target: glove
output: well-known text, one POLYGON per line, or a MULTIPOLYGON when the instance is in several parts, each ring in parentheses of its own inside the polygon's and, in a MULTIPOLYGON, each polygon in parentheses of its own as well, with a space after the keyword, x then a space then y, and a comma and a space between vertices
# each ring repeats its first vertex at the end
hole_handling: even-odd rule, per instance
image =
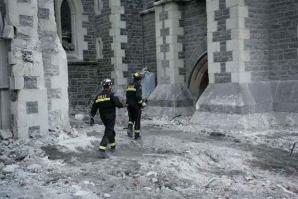
POLYGON ((91 117, 90 120, 90 126, 93 126, 95 122, 93 117, 91 117))
POLYGON ((147 105, 145 102, 142 102, 142 108, 145 108, 147 105))

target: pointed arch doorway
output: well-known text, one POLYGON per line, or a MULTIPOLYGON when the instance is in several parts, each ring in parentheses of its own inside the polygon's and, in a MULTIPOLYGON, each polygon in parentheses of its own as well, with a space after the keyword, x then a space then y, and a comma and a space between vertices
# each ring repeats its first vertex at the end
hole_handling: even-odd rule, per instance
POLYGON ((200 56, 191 73, 188 83, 188 87, 192 93, 196 101, 197 101, 207 87, 209 83, 208 70, 208 58, 207 51, 200 56))

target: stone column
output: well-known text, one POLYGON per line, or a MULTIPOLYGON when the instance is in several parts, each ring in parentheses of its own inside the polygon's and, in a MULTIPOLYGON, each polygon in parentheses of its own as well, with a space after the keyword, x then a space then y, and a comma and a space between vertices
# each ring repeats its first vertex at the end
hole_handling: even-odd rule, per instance
POLYGON ((113 50, 113 55, 111 58, 111 63, 114 67, 114 71, 112 72, 111 76, 114 81, 115 85, 118 86, 122 87, 127 84, 127 78, 124 76, 127 72, 128 68, 127 64, 123 63, 123 59, 125 56, 125 51, 122 47, 123 44, 127 43, 128 37, 127 39, 127 35, 123 35, 121 30, 125 29, 126 27, 126 22, 121 19, 121 15, 124 14, 124 8, 122 4, 121 6, 121 0, 112 0, 114 1, 109 1, 109 6, 111 11, 110 18, 111 29, 110 30, 110 36, 112 39, 111 49, 113 50))
POLYGON ((158 86, 150 96, 149 101, 149 111, 150 115, 157 116, 167 115, 169 117, 182 114, 183 115, 193 115, 193 99, 190 92, 185 85, 185 74, 183 50, 183 43, 184 31, 182 23, 181 25, 182 16, 179 4, 175 1, 166 1, 162 0, 155 3, 156 41, 157 57, 157 72, 158 86))
POLYGON ((10 80, 11 98, 11 120, 13 132, 15 137, 24 138, 35 135, 45 135, 48 131, 47 91, 45 87, 43 63, 41 49, 38 32, 38 0, 7 0, 7 23, 15 27, 15 33, 17 33, 11 43, 11 50, 9 53, 9 63, 11 66, 11 71, 12 75, 10 80))
POLYGON ((54 9, 54 4, 53 0, 39 0, 38 3, 39 37, 41 44, 42 55, 44 71, 45 81, 45 85, 47 89, 48 105, 48 113, 49 127, 54 130, 56 127, 65 128, 70 128, 69 119, 69 111, 68 88, 68 72, 67 59, 66 54, 59 39, 57 32, 57 27, 55 22, 54 9))

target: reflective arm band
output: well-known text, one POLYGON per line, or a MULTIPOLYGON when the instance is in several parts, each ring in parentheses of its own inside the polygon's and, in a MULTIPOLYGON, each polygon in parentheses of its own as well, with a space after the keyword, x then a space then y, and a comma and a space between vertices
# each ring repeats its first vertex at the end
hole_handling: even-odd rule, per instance
POLYGON ((98 99, 97 98, 96 103, 107 101, 110 101, 110 98, 104 98, 102 99, 98 99))
POLYGON ((106 150, 107 147, 103 146, 99 146, 99 150, 106 150))
POLYGON ((144 100, 141 100, 137 103, 141 104, 143 101, 144 100))
POLYGON ((116 146, 116 143, 111 143, 110 146, 112 147, 116 146))
POLYGON ((134 88, 127 88, 127 91, 134 91, 135 93, 136 89, 134 88))

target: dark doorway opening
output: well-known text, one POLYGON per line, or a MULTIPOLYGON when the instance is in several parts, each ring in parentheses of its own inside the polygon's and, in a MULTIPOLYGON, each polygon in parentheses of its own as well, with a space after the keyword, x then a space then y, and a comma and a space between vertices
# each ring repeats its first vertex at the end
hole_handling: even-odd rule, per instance
POLYGON ((9 123, 10 117, 10 109, 9 92, 8 73, 7 56, 8 58, 7 51, 8 51, 7 46, 5 40, 0 40, 0 129, 9 129, 10 127, 9 123))
POLYGON ((207 87, 209 83, 208 70, 208 57, 207 52, 204 52, 199 58, 193 69, 188 82, 188 87, 192 93, 195 99, 197 100, 202 94, 207 87))

